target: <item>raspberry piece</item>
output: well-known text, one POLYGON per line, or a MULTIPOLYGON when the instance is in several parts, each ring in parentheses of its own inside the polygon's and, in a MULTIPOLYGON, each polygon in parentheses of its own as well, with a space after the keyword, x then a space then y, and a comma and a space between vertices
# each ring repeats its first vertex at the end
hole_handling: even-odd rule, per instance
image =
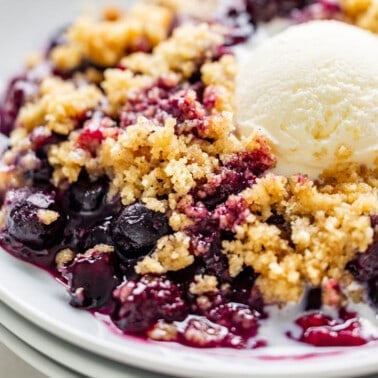
POLYGON ((152 326, 159 320, 172 321, 182 321, 186 316, 188 312, 188 307, 183 298, 183 294, 178 286, 164 276, 158 277, 146 275, 136 281, 130 281, 123 284, 114 291, 114 298, 116 299, 118 306, 113 318, 116 325, 122 330, 127 332, 138 333, 148 330, 152 326))

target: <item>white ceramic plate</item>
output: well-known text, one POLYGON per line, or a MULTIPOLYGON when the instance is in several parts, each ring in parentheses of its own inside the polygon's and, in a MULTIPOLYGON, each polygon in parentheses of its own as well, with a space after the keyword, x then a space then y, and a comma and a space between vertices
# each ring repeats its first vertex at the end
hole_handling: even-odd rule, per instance
POLYGON ((2 326, 0 324, 0 340, 10 349, 16 354, 42 373, 51 378, 78 378, 82 377, 101 378, 105 377, 120 378, 163 378, 162 376, 126 366, 87 352, 51 335, 29 322, 0 302, 0 311, 2 326))
POLYGON ((29 365, 41 373, 48 377, 55 378, 64 378, 68 377, 73 378, 79 378, 79 376, 71 370, 65 368, 44 355, 35 350, 12 333, 6 328, 0 324, 0 342, 6 346, 9 350, 19 357, 29 365))
MULTIPOLYGON (((272 377, 278 375, 282 377, 294 377, 347 376, 378 372, 377 347, 318 349, 303 345, 276 346, 254 351, 216 350, 202 350, 187 348, 176 344, 148 343, 129 337, 122 337, 89 314, 69 307, 64 289, 47 274, 0 251, 0 299, 17 312, 48 332, 79 347, 115 361, 177 376, 204 377, 272 377)), ((40 46, 58 28, 74 18, 82 7, 82 2, 74 0, 56 1, 46 0, 24 1, 0 0, 0 47, 2 54, 0 65, 0 79, 3 79, 18 68, 22 57, 34 47, 40 46)), ((127 4, 127 0, 117 2, 127 4)))

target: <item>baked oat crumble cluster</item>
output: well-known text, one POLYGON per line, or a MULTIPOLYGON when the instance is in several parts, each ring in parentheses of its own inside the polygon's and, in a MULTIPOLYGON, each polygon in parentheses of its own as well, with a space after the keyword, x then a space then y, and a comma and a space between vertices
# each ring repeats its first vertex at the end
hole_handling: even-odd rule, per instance
POLYGON ((352 329, 342 325, 356 315, 344 309, 351 297, 378 306, 378 170, 357 166, 342 167, 336 172, 325 171, 318 181, 311 181, 304 173, 289 177, 270 173, 275 164, 269 140, 256 133, 247 138, 239 137, 235 120, 234 88, 237 65, 232 46, 245 42, 258 24, 279 16, 304 21, 315 18, 338 18, 378 32, 376 3, 372 1, 341 0, 339 4, 326 1, 207 1, 203 12, 183 1, 162 0, 140 3, 126 12, 114 7, 105 8, 101 19, 81 18, 52 41, 44 57, 33 56, 25 73, 11 82, 0 111, 1 131, 9 136, 9 147, 1 156, 0 187, 3 200, 0 241, 3 248, 22 259, 49 269, 68 285, 73 306, 106 313, 122 331, 144 335, 159 340, 174 340, 190 346, 252 348, 265 345, 266 341, 257 339, 259 323, 267 316, 263 305, 307 301, 307 307, 317 310, 323 305, 337 307, 340 313, 337 321, 319 314, 323 326, 335 327, 337 337, 319 342, 311 313, 297 323, 304 331, 301 341, 317 345, 359 345, 371 340, 361 337, 357 318, 352 329), (364 285, 366 291, 352 294, 351 284, 355 279, 364 285), (307 294, 316 292, 316 300, 307 294))

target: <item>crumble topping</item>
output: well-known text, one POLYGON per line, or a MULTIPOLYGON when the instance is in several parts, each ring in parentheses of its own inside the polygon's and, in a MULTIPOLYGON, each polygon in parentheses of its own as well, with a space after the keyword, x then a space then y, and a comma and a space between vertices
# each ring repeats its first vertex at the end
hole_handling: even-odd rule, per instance
POLYGON ((98 244, 94 246, 94 247, 87 250, 84 255, 90 256, 91 255, 95 252, 98 253, 113 253, 114 251, 114 247, 106 244, 98 244))
POLYGON ((177 271, 187 267, 194 262, 194 256, 191 254, 189 249, 190 245, 190 238, 182 232, 178 232, 174 234, 162 237, 158 242, 155 250, 151 255, 146 257, 136 265, 136 272, 140 274, 154 273, 155 274, 162 274, 171 271, 177 271))
POLYGON ((216 292, 218 289, 218 281, 216 277, 215 276, 207 275, 196 275, 194 278, 194 283, 193 281, 190 285, 189 291, 193 294, 198 295, 203 295, 201 294, 216 292))
POLYGON ((55 258, 55 262, 57 266, 58 269, 60 269, 66 264, 71 262, 75 257, 75 252, 68 248, 66 248, 58 252, 55 258))
POLYGON ((163 76, 170 73, 175 73, 185 78, 189 78, 203 62, 209 59, 217 53, 217 47, 221 46, 223 42, 222 29, 211 27, 209 24, 204 23, 197 25, 184 25, 179 27, 174 30, 172 37, 155 47, 152 54, 142 53, 141 52, 132 54, 122 59, 121 64, 127 68, 155 77, 163 76))
POLYGON ((176 340, 177 336, 177 326, 173 324, 167 323, 163 321, 162 322, 158 322, 152 329, 148 331, 148 335, 151 339, 161 341, 172 341, 176 340))
POLYGON ((41 222, 46 225, 49 225, 57 220, 59 217, 60 216, 58 212, 50 210, 39 210, 37 214, 38 217, 41 222))
POLYGON ((85 112, 96 107, 101 99, 102 95, 99 89, 92 85, 88 85, 78 88, 73 84, 57 78, 47 78, 42 83, 40 87, 40 93, 41 97, 36 102, 27 104, 21 110, 17 122, 23 127, 30 132, 36 127, 43 125, 52 131, 57 133, 66 135, 74 129, 76 120, 85 112))
POLYGON ((51 59, 55 66, 60 69, 64 71, 69 71, 75 68, 80 65, 82 58, 81 51, 76 46, 72 45, 61 45, 54 48, 51 53, 51 59))
POLYGON ((324 277, 340 279, 347 263, 352 259, 357 251, 364 252, 372 242, 373 234, 368 214, 378 212, 377 187, 372 187, 364 183, 339 183, 333 187, 318 185, 304 178, 296 177, 286 178, 269 174, 258 180, 254 187, 246 190, 241 194, 248 204, 253 215, 246 218, 246 222, 236 228, 236 241, 223 241, 223 251, 228 255, 231 274, 235 277, 245 265, 253 267, 260 275, 256 283, 269 301, 278 302, 296 301, 301 297, 305 285, 309 283, 314 286, 319 286, 324 277), (276 225, 269 224, 269 217, 273 214, 280 214, 290 226, 290 230, 282 230, 276 225))
MULTIPOLYGON (((108 19, 96 21, 90 18, 83 18, 77 21, 68 31, 68 45, 79 51, 82 59, 87 59, 101 66, 113 66, 117 64, 125 53, 127 51, 131 52, 139 49, 141 45, 144 49, 150 49, 158 44, 166 38, 172 23, 173 13, 168 9, 160 6, 140 4, 134 7, 128 12, 112 21, 108 19)), ((60 69, 65 67, 58 66, 60 69)))

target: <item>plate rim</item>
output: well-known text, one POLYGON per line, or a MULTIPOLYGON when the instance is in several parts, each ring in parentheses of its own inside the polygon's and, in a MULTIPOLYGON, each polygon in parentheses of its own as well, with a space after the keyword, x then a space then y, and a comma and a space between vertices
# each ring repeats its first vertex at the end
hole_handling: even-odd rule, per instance
MULTIPOLYGON (((8 307, 4 303, 0 302, 0 312, 5 320, 3 325, 0 325, 0 340, 2 340, 2 333, 4 332, 10 343, 15 340, 19 349, 25 348, 34 354, 34 360, 29 359, 28 363, 48 376, 56 377, 54 370, 56 366, 60 373, 59 377, 67 377, 69 372, 74 377, 81 377, 84 375, 88 375, 94 378, 98 378, 111 375, 112 377, 119 378, 124 377, 125 372, 132 378, 138 378, 145 377, 145 371, 140 370, 130 371, 133 367, 122 365, 106 359, 102 358, 95 354, 83 350, 47 333, 47 332, 28 321, 8 307), (89 372, 86 367, 88 363, 95 363, 89 372), (45 360, 50 365, 49 369, 43 364, 45 360), (47 336, 49 339, 47 343, 45 339, 47 336)), ((163 378, 152 373, 151 378, 163 378)), ((21 358, 30 356, 24 353, 21 358)))

